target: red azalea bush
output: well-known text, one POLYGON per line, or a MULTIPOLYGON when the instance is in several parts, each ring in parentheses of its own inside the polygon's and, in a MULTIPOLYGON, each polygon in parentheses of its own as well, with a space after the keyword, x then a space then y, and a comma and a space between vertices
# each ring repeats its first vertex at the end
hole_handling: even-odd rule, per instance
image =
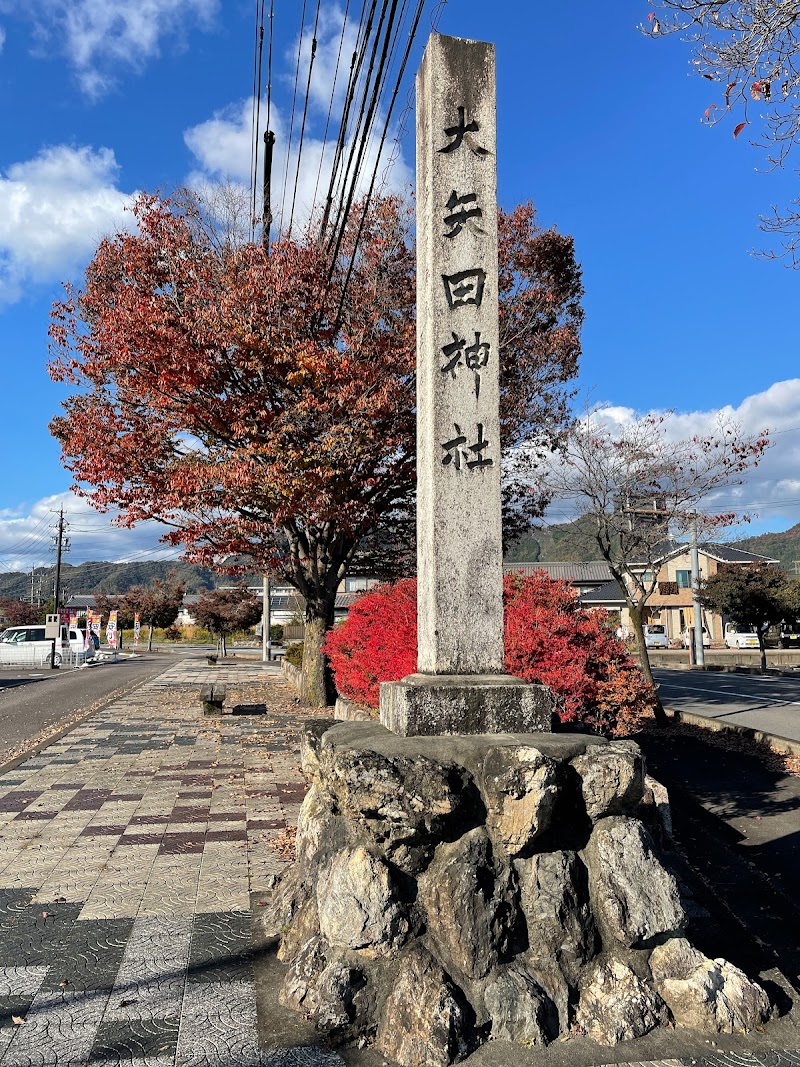
MULTIPOLYGON (((582 609, 575 591, 567 583, 550 579, 543 571, 528 577, 512 573, 504 581, 505 627, 505 665, 509 674, 549 686, 560 698, 559 716, 562 722, 577 722, 603 733, 625 734, 633 730, 652 704, 652 693, 623 643, 614 636, 601 613, 582 609)), ((416 618, 416 580, 405 580, 369 591, 357 600, 345 621, 330 632, 325 646, 340 694, 356 703, 378 708, 380 682, 396 680, 416 670, 417 625, 416 618)))
POLYGON ((505 625, 505 665, 508 672, 529 682, 548 685, 561 699, 560 718, 562 722, 579 722, 602 733, 625 734, 634 730, 652 705, 653 693, 624 644, 611 631, 602 612, 585 610, 580 604, 577 592, 565 582, 551 579, 542 571, 527 577, 517 574, 506 575, 504 583, 505 625))
POLYGON ((329 632, 323 650, 329 659, 339 694, 358 704, 374 708, 379 706, 379 682, 397 680, 417 670, 417 596, 415 579, 404 579, 396 583, 379 586, 362 594, 351 607, 346 620, 329 632))

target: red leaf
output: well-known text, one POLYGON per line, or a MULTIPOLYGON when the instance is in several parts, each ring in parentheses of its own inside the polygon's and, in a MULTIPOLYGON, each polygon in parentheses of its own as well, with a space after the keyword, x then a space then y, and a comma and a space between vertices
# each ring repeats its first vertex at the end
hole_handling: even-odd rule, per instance
POLYGON ((717 109, 717 105, 712 104, 705 110, 704 115, 706 120, 710 120, 710 114, 711 110, 717 109))
POLYGON ((746 122, 740 122, 735 128, 733 132, 733 137, 736 139, 748 123, 746 122))

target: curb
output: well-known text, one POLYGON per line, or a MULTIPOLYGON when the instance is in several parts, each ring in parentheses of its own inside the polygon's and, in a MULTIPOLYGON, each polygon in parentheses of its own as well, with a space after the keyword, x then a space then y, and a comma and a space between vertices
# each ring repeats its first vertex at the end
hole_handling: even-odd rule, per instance
POLYGON ((800 756, 800 742, 753 728, 744 725, 707 718, 696 713, 674 710, 673 715, 675 721, 698 726, 717 732, 726 731, 737 732, 746 736, 758 744, 764 744, 773 751, 777 753, 800 756))

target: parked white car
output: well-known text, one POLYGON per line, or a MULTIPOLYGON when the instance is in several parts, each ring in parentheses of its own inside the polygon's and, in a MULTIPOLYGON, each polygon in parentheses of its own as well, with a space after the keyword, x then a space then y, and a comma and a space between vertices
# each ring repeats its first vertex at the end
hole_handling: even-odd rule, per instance
POLYGON ((740 649, 749 648, 759 648, 758 636, 755 627, 751 626, 745 626, 735 622, 727 622, 725 626, 724 640, 727 647, 740 649))
MULTIPOLYGON (((28 664, 38 666, 49 666, 53 650, 52 641, 45 638, 45 626, 41 624, 8 627, 0 636, 0 663, 17 664, 28 664)), ((60 639, 56 640, 55 665, 59 666, 66 654, 70 651, 77 653, 84 651, 85 632, 79 629, 62 625, 60 639)))
POLYGON ((644 627, 645 644, 646 648, 658 649, 659 648, 667 649, 669 644, 665 626, 661 624, 649 624, 644 627))
MULTIPOLYGON (((694 626, 683 629, 682 634, 682 643, 684 648, 689 648, 694 645, 695 637, 694 626)), ((705 625, 702 626, 702 639, 704 648, 709 648, 711 643, 710 635, 705 625)))

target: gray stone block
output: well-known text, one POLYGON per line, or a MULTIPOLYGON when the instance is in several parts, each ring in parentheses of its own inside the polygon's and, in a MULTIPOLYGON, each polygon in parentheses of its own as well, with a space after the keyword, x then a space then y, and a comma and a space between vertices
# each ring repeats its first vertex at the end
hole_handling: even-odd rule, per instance
POLYGON ((414 674, 395 682, 382 683, 380 689, 380 722, 396 734, 403 736, 417 736, 500 733, 532 733, 552 730, 555 698, 551 690, 544 686, 532 685, 508 675, 442 675, 414 674))

